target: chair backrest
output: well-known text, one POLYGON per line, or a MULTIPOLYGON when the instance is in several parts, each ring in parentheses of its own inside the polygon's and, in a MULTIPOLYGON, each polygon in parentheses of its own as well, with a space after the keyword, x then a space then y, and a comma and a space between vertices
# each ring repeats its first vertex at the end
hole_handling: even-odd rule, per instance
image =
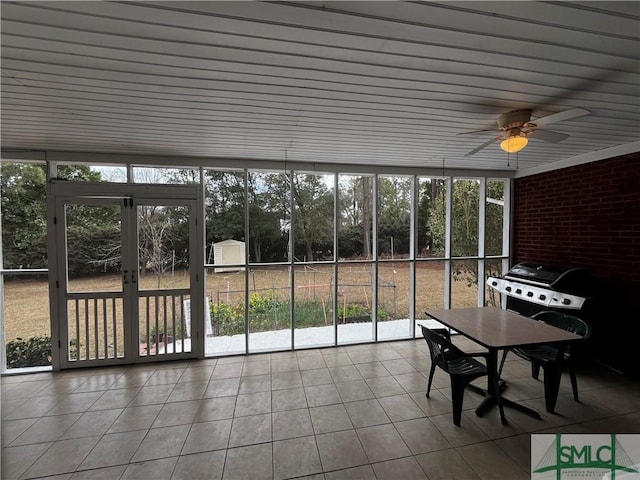
POLYGON ((577 334, 583 337, 583 339, 587 339, 591 333, 591 329, 589 325, 581 319, 575 316, 555 311, 542 311, 532 316, 532 318, 545 323, 577 334))
POLYGON ((451 352, 456 358, 457 356, 458 348, 450 342, 447 338, 436 331, 430 329, 422 325, 421 326, 423 335, 427 343, 430 353, 431 361, 438 366, 447 372, 449 372, 447 361, 447 359, 451 360, 451 352))

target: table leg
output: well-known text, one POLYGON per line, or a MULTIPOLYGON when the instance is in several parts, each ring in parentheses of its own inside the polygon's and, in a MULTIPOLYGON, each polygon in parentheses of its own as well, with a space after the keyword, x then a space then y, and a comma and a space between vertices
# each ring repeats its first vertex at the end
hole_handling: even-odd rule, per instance
MULTIPOLYGON (((498 381, 497 362, 497 350, 491 349, 487 358, 488 382, 488 387, 485 398, 476 409, 477 416, 483 416, 485 412, 496 404, 512 408, 528 415, 534 418, 541 419, 540 414, 536 411, 508 399, 503 398, 500 393, 505 387, 504 381, 498 381)), ((504 416, 503 408, 501 408, 501 420, 504 425, 508 422, 504 416)), ((545 376, 546 379, 546 371, 545 376)))

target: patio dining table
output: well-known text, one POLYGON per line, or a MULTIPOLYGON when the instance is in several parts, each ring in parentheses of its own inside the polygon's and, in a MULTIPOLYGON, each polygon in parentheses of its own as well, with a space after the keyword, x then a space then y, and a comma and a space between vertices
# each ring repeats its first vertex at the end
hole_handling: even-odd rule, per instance
MULTIPOLYGON (((540 414, 532 409, 503 397, 500 391, 493 387, 494 381, 498 376, 498 351, 518 346, 552 343, 561 343, 582 339, 579 335, 558 328, 508 310, 488 306, 484 307, 438 310, 431 310, 426 312, 430 317, 488 349, 487 367, 488 375, 488 387, 485 393, 485 398, 476 409, 476 415, 481 416, 501 399, 503 406, 511 407, 535 418, 540 418, 540 414)), ((549 370, 544 378, 545 386, 545 406, 547 411, 553 412, 557 398, 562 370, 559 366, 557 370, 549 370)), ((505 425, 507 421, 502 413, 501 420, 505 425)))

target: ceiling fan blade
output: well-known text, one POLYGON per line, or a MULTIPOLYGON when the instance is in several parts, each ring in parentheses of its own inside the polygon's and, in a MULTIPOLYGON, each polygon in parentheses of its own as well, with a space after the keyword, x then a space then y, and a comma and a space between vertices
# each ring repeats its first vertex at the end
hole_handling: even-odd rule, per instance
POLYGON ((475 131, 471 131, 459 133, 456 134, 457 136, 462 135, 471 135, 480 134, 488 132, 495 132, 496 130, 496 128, 490 128, 486 129, 478 130, 475 131))
POLYGON ((471 156, 473 155, 499 140, 499 139, 503 138, 502 136, 498 136, 498 137, 493 138, 477 147, 471 151, 466 154, 465 153, 465 157, 471 156))
POLYGON ((537 129, 527 136, 538 139, 548 142, 555 143, 560 142, 564 140, 569 137, 569 135, 562 133, 546 130, 537 129))
POLYGON ((542 126, 557 122, 571 119, 590 114, 590 111, 585 109, 580 108, 576 108, 567 110, 542 117, 530 121, 538 126, 542 126))

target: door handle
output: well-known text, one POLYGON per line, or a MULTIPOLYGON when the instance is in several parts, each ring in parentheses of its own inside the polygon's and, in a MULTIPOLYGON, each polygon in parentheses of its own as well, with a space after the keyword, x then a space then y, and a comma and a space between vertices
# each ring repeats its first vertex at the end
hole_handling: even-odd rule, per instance
POLYGON ((128 270, 123 270, 123 282, 124 284, 128 284, 128 277, 127 279, 128 270))

